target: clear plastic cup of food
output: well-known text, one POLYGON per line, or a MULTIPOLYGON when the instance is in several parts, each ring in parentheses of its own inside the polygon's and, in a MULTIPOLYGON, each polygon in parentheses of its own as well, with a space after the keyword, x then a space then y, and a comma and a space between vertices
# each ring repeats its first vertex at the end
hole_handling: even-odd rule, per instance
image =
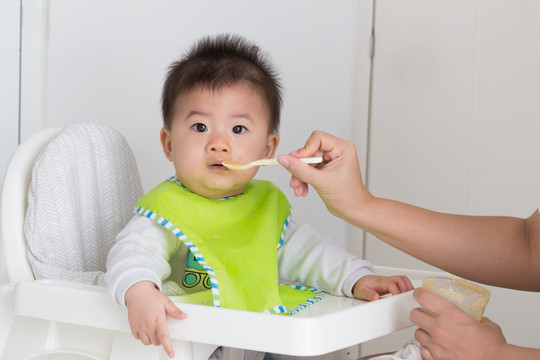
POLYGON ((489 301, 491 293, 487 290, 480 286, 459 278, 451 277, 432 277, 424 279, 422 287, 440 296, 453 303, 478 321, 482 319, 485 308, 489 301))

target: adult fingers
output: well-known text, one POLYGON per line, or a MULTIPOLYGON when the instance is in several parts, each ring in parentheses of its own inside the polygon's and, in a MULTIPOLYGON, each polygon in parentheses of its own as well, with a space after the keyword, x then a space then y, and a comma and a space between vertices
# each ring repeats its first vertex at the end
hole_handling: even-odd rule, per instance
POLYGON ((428 345, 431 341, 431 337, 429 333, 424 330, 420 328, 419 328, 415 330, 414 337, 418 342, 424 346, 428 345))
POLYGON ((422 346, 420 350, 421 355, 422 359, 423 360, 433 360, 435 359, 428 348, 423 346, 422 346))
POLYGON ((414 324, 428 333, 431 333, 436 325, 435 324, 435 317, 432 315, 437 315, 428 313, 425 309, 415 308, 410 313, 409 317, 412 323, 414 324))
POLYGON ((419 304, 425 309, 429 312, 435 315, 439 315, 455 309, 457 307, 447 300, 425 289, 420 287, 415 289, 413 293, 414 297, 419 304))
POLYGON ((304 147, 292 153, 292 155, 300 157, 321 156, 324 152, 325 156, 325 160, 330 160, 338 155, 334 153, 336 150, 338 145, 344 142, 344 140, 322 131, 316 130, 310 136, 306 142, 304 147))
POLYGON ((278 158, 278 162, 288 170, 293 176, 290 185, 296 189, 298 186, 303 185, 297 181, 304 183, 308 183, 312 184, 317 178, 320 171, 316 168, 299 160, 297 157, 289 155, 280 155, 278 158))
POLYGON ((307 196, 309 190, 308 189, 308 185, 297 178, 293 176, 291 176, 290 184, 289 182, 290 187, 294 189, 294 195, 298 197, 303 197, 307 196))
POLYGON ((433 355, 430 350, 431 345, 432 343, 430 334, 425 331, 424 330, 419 328, 415 331, 414 338, 421 344, 421 348, 420 351, 422 356, 422 360, 430 360, 434 359, 433 355))
POLYGON ((354 146, 346 141, 324 132, 320 131, 314 131, 308 139, 304 147, 287 155, 282 155, 278 157, 278 162, 291 172, 295 177, 303 182, 312 184, 321 173, 317 169, 322 165, 310 166, 298 160, 300 158, 315 156, 322 156, 325 163, 327 163, 342 156, 345 151, 352 151, 349 147, 354 146))

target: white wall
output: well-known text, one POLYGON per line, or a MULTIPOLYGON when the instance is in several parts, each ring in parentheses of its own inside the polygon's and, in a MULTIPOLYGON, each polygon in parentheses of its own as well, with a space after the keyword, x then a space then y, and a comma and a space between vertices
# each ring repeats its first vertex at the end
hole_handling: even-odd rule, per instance
MULTIPOLYGON (((370 139, 369 186, 377 194, 445 212, 491 215, 529 216, 540 204, 539 184, 540 134, 540 20, 540 3, 533 0, 506 1, 502 0, 472 1, 462 0, 444 3, 423 0, 399 1, 389 0, 377 2, 376 39, 370 139)), ((395 252, 396 258, 376 246, 382 242, 370 240, 367 246, 370 258, 377 263, 419 268, 424 266, 395 252)))
MULTIPOLYGON (((403 201, 438 211, 477 215, 502 215, 528 217, 540 204, 540 66, 540 2, 533 0, 458 0, 447 2, 424 0, 377 0, 375 12, 375 42, 367 178, 370 190, 376 195, 403 201)), ((540 348, 540 316, 537 310, 540 293, 530 293, 492 288, 493 294, 485 314, 501 325, 509 343, 540 348)), ((365 243, 365 257, 375 264, 417 269, 431 269, 431 267, 387 245, 370 235, 365 243)), ((384 350, 366 344, 363 349, 384 350)))
MULTIPOLYGON (((279 153, 291 152, 301 146, 312 130, 323 129, 349 139, 351 134, 356 67, 362 67, 362 74, 369 74, 369 31, 358 37, 357 22, 366 20, 371 28, 371 12, 363 13, 359 21, 357 8, 370 2, 340 1, 327 2, 297 1, 268 1, 255 3, 251 1, 155 1, 151 3, 127 0, 106 1, 56 0, 45 2, 28 0, 23 3, 32 19, 32 26, 23 27, 23 85, 22 138, 42 127, 60 127, 77 120, 109 124, 122 132, 134 150, 141 172, 144 188, 148 190, 173 173, 172 165, 163 157, 159 140, 159 131, 161 127, 160 104, 161 87, 168 65, 202 35, 226 32, 238 33, 256 42, 269 52, 281 75, 284 86, 284 102, 279 153), (357 44, 364 45, 364 59, 358 62, 355 56, 357 44)), ((338 243, 344 245, 347 236, 345 223, 329 216, 316 194, 297 202, 288 188, 289 175, 282 169, 263 169, 258 176, 273 179, 290 196, 295 216, 302 222, 309 222, 326 235, 335 238, 338 243)), ((354 114, 367 120, 367 108, 362 114, 354 114)))
POLYGON ((10 159, 18 144, 19 118, 19 71, 20 19, 20 5, 19 1, 0 1, 0 49, 1 53, 0 60, 0 163, 0 188, 3 181, 5 169, 10 159))
MULTIPOLYGON (((377 3, 375 24, 376 42, 374 64, 368 181, 370 189, 376 194, 444 212, 528 217, 539 205, 540 161, 540 67, 540 3, 533 0, 506 1, 502 0, 476 1, 461 0, 443 3, 426 0, 384 0, 377 3)), ((424 265, 395 250, 389 253, 379 240, 370 239, 366 245, 369 259, 379 264, 423 269, 424 265)))

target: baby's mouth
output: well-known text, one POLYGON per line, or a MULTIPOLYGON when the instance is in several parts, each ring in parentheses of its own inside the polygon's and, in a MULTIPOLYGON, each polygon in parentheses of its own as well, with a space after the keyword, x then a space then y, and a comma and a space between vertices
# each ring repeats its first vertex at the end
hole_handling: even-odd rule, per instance
POLYGON ((227 171, 230 170, 226 168, 222 163, 223 162, 217 162, 210 165, 209 164, 209 168, 213 170, 223 171, 227 171))

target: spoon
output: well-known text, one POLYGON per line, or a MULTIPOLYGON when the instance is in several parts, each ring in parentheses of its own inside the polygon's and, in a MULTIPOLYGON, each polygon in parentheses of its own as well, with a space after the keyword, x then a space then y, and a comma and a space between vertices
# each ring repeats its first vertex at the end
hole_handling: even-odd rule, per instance
MULTIPOLYGON (((240 164, 228 161, 222 162, 222 165, 232 170, 245 170, 257 166, 279 165, 277 159, 261 159, 245 164, 240 164)), ((320 163, 323 161, 322 157, 310 157, 306 158, 301 158, 300 160, 308 164, 313 164, 320 163)))

